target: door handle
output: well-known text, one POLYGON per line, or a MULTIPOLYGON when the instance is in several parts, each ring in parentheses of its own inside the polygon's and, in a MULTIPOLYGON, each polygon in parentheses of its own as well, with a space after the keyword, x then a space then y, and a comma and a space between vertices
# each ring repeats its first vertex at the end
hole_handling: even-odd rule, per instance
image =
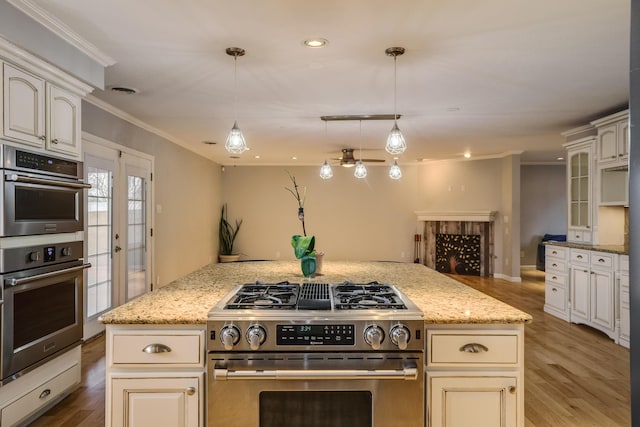
POLYGON ((114 249, 114 250, 116 253, 121 251, 122 249, 121 247, 116 245, 114 249))

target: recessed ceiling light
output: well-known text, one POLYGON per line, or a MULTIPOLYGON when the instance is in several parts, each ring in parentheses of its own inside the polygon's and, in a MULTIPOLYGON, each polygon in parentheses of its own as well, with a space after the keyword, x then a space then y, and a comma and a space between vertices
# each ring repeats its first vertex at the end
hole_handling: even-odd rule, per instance
POLYGON ((260 159, 260 155, 256 155, 255 158, 256 159, 260 159))
POLYGON ((138 90, 137 89, 123 86, 109 86, 109 90, 113 92, 129 95, 137 94, 138 90))
POLYGON ((560 161, 564 160, 564 157, 557 157, 556 161, 557 160, 560 161))
POLYGON ((292 160, 297 160, 297 158, 298 157, 294 156, 293 155, 292 160))
POLYGON ((468 159, 469 158, 471 157, 471 153, 469 152, 465 152, 464 155, 464 157, 468 159))
POLYGON ((304 40, 303 43, 306 47, 311 48, 319 48, 324 47, 327 43, 328 45, 328 41, 327 39, 316 37, 318 38, 309 38, 304 40))

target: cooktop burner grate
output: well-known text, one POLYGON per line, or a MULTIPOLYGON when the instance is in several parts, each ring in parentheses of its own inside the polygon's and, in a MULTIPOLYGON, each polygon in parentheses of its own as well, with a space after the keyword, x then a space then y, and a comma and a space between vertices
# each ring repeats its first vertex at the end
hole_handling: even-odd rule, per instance
POLYGON ((325 283, 306 283, 302 285, 297 306, 298 309, 323 310, 331 310, 331 302, 330 297, 329 284, 325 283))
POLYGON ((356 310, 379 309, 408 309, 403 301, 391 286, 373 282, 365 284, 357 284, 346 282, 343 284, 334 286, 335 309, 340 310, 356 310))
POLYGON ((275 284, 265 284, 257 281, 256 284, 245 284, 240 289, 228 303, 224 308, 231 309, 247 309, 251 308, 260 309, 275 309, 279 310, 286 309, 294 309, 298 300, 299 286, 288 282, 283 282, 275 284))

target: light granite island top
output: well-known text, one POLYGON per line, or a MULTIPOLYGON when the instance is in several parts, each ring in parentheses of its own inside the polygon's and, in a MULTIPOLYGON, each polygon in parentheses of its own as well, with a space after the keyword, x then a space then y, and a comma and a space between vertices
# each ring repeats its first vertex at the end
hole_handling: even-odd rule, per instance
MULTIPOLYGON (((324 260, 322 274, 308 281, 330 283, 377 281, 395 285, 403 292, 423 311, 426 324, 515 324, 532 322, 532 316, 456 281, 421 264, 386 262, 345 262, 324 260)), ((257 261, 214 264, 210 264, 171 283, 104 314, 99 320, 106 324, 205 324, 209 310, 237 285, 245 283, 289 281, 293 283, 304 283, 299 261, 257 261)))

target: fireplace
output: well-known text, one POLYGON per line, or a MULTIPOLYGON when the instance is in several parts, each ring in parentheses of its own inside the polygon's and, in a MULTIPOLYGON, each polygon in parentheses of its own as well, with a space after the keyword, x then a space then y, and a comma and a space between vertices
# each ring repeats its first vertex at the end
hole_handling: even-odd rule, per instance
POLYGON ((438 271, 445 273, 487 276, 492 276, 494 271, 493 261, 494 257, 494 219, 496 212, 490 211, 475 211, 473 212, 416 212, 418 219, 418 225, 423 227, 424 255, 423 264, 438 271))

